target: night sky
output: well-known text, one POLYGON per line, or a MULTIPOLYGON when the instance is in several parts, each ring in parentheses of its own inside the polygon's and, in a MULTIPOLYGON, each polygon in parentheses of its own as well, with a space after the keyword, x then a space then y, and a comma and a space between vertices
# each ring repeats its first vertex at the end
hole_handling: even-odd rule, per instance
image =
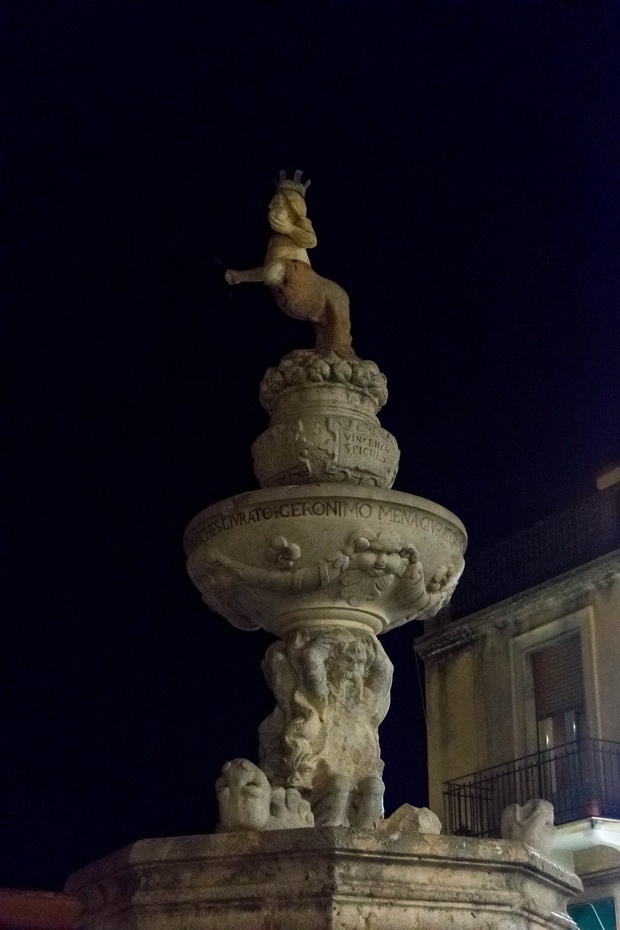
MULTIPOLYGON (((312 178, 307 207, 320 241, 310 256, 316 271, 339 282, 350 294, 355 349, 381 366, 391 391, 381 424, 397 436, 403 456, 395 488, 433 499, 463 519, 475 551, 591 492, 596 470, 620 457, 618 355, 620 115, 620 3, 591 0, 429 0, 425 2, 137 0, 21 0, 2 9, 9 81, 5 184, 9 209, 5 435, 7 496, 1 694, 4 721, 0 789, 0 885, 58 888, 71 871, 137 838, 212 831, 216 818, 213 783, 225 759, 256 756, 256 727, 273 705, 259 668, 269 635, 242 633, 208 611, 185 573, 181 539, 186 522, 209 503, 255 487, 249 445, 268 423, 257 397, 261 374, 287 352, 313 344, 311 327, 283 316, 263 285, 226 286, 223 268, 259 265, 269 236, 265 210, 278 170, 301 168, 312 178)), ((402 803, 426 803, 424 723, 412 623, 382 640, 397 669, 391 712, 381 729, 389 813, 402 803)))

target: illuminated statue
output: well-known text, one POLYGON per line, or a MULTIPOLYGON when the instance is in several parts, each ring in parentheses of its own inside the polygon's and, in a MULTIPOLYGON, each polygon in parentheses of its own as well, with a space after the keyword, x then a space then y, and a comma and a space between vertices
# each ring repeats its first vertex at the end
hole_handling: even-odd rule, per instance
POLYGON ((297 170, 293 179, 287 179, 284 171, 280 172, 280 177, 276 192, 269 204, 268 221, 274 232, 269 241, 264 263, 261 267, 245 270, 228 269, 224 278, 231 285, 247 282, 263 282, 271 288, 278 306, 291 317, 312 322, 316 333, 316 351, 336 350, 339 354, 352 356, 348 295, 338 284, 316 274, 311 266, 307 250, 316 246, 317 240, 311 221, 307 217, 305 194, 310 182, 301 183, 301 172, 297 170))

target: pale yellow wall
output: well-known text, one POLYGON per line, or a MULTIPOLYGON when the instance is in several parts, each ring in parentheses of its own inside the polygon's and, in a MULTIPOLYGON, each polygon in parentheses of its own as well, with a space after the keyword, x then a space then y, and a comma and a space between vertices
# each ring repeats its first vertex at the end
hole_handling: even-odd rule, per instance
POLYGON ((443 809, 443 787, 445 782, 510 760, 513 756, 512 706, 509 637, 504 632, 479 639, 471 647, 452 653, 440 662, 427 666, 426 681, 429 732, 428 737, 429 781, 430 807, 441 816, 443 809))
POLYGON ((620 742, 620 580, 602 590, 595 592, 592 601, 595 619, 595 642, 598 684, 598 697, 601 725, 601 736, 605 739, 620 742))
POLYGON ((510 604, 507 604, 506 622, 488 630, 470 645, 451 652, 440 660, 426 664, 426 685, 428 716, 428 751, 430 807, 443 818, 443 784, 448 780, 461 777, 488 767, 501 764, 514 758, 515 736, 513 729, 510 642, 512 638, 591 605, 594 619, 598 704, 602 738, 620 742, 620 583, 595 591, 589 588, 563 602, 558 601, 544 610, 538 608, 529 615, 520 614, 518 621, 510 622, 510 604))
POLYGON ((608 846, 598 846, 574 851, 574 863, 575 871, 586 881, 589 875, 603 871, 616 870, 620 871, 620 851, 608 846))
POLYGON ((443 661, 428 666, 426 674, 430 808, 443 818, 443 784, 446 780, 476 771, 485 765, 483 730, 478 730, 478 723, 483 712, 482 689, 477 684, 480 662, 475 650, 462 650, 443 661))
POLYGON ((477 651, 480 656, 480 665, 478 685, 482 693, 486 767, 502 764, 513 758, 514 739, 512 715, 512 697, 509 641, 509 637, 506 632, 499 632, 494 635, 484 637, 479 644, 477 651))

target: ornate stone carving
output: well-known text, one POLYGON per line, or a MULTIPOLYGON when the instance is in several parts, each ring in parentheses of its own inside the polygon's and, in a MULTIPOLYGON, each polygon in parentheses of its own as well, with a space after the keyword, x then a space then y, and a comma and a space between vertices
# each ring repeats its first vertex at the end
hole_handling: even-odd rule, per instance
POLYGON ((386 380, 376 365, 353 356, 344 358, 334 351, 322 353, 306 349, 288 354, 277 367, 268 370, 261 385, 261 401, 271 415, 271 425, 255 442, 252 448, 256 475, 262 487, 285 486, 296 484, 344 483, 361 486, 392 487, 398 469, 399 451, 394 437, 380 426, 375 413, 387 398, 386 380))
POLYGON ((226 832, 251 829, 255 830, 294 829, 313 826, 314 822, 309 803, 303 799, 296 789, 279 787, 273 788, 265 775, 258 766, 245 759, 237 759, 226 763, 216 784, 216 789, 220 814, 218 832, 226 832))
MULTIPOLYGON (((500 927, 570 930, 571 921, 560 913, 577 884, 573 877, 521 844, 438 836, 439 820, 428 810, 404 806, 377 830, 382 818, 383 781, 377 729, 388 709, 393 668, 375 634, 411 619, 428 617, 447 601, 462 570, 466 536, 458 519, 435 503, 383 489, 395 475, 397 451, 375 416, 385 397, 385 381, 373 364, 356 359, 351 348, 347 296, 339 286, 314 274, 305 252, 317 242, 305 208, 305 188, 298 172, 292 181, 282 177, 268 214, 273 234, 262 268, 226 274, 228 282, 265 281, 285 312, 313 323, 317 333, 317 352, 293 353, 265 377, 262 399, 272 416, 271 427, 255 446, 256 472, 266 487, 291 478, 302 486, 268 488, 220 502, 199 514, 187 528, 184 541, 189 572, 207 604, 246 630, 260 626, 282 637, 268 649, 262 668, 277 704, 259 728, 261 768, 242 758, 225 764, 217 784, 220 819, 218 835, 147 840, 134 844, 73 876, 67 890, 81 899, 81 930, 157 927, 161 930, 251 930, 257 928, 442 927, 494 930, 500 927), (323 830, 300 829, 317 823, 323 830)), ((502 827, 540 848, 549 826, 542 801, 506 812, 502 827)))
POLYGON ((429 583, 425 583, 424 572, 416 546, 404 544, 402 537, 392 530, 383 530, 376 533, 361 529, 354 532, 348 540, 345 552, 348 559, 347 566, 340 579, 340 593, 343 600, 355 607, 380 599, 391 599, 411 619, 424 619, 429 612, 435 613, 449 598, 455 585, 453 568, 443 564, 435 571, 429 583))
POLYGON ((294 423, 278 424, 271 427, 258 437, 252 448, 256 475, 262 487, 285 486, 296 484, 343 483, 360 486, 392 487, 398 470, 399 451, 393 436, 378 425, 351 417, 319 416, 315 415, 298 419, 294 423))
MULTIPOLYGON (((291 352, 264 374, 259 398, 271 417, 269 428, 253 443, 254 470, 263 489, 219 502, 196 516, 187 527, 184 540, 189 574, 209 606, 241 629, 264 628, 282 638, 268 650, 263 668, 277 705, 260 727, 260 768, 240 759, 226 765, 218 784, 222 830, 269 829, 309 820, 300 799, 309 803, 317 825, 375 827, 382 816, 383 781, 377 729, 388 708, 392 666, 375 636, 410 620, 430 617, 448 601, 462 571, 466 537, 462 523, 444 508, 425 500, 390 490, 398 469, 399 451, 394 437, 381 427, 376 415, 387 399, 386 379, 374 362, 357 358, 351 346, 348 296, 337 284, 315 275, 306 252, 317 243, 307 212, 300 171, 290 180, 282 173, 267 216, 273 232, 262 267, 225 273, 228 283, 265 282, 284 312, 314 324, 316 348, 291 352)), ((399 820, 409 829, 436 829, 431 812, 406 812, 399 820)))
POLYGON ((268 649, 263 665, 266 679, 276 698, 277 706, 259 728, 261 766, 273 785, 298 789, 310 801, 316 824, 330 826, 348 825, 367 828, 376 826, 382 815, 383 781, 377 729, 388 709, 393 666, 374 634, 327 625, 318 628, 292 631, 268 649))
POLYGON ((208 509, 191 523, 186 535, 188 571, 208 604, 234 624, 248 630, 258 625, 279 634, 307 619, 362 623, 376 633, 412 619, 424 619, 440 609, 449 599, 463 568, 464 533, 455 517, 426 501, 396 492, 364 490, 363 494, 345 486, 305 488, 302 496, 295 487, 254 492, 208 509))
POLYGON ((527 844, 546 856, 550 855, 556 832, 554 824, 554 808, 550 802, 540 799, 531 799, 523 805, 515 804, 508 806, 503 812, 501 818, 501 835, 503 839, 520 841, 527 844))
MULTIPOLYGON (((375 415, 385 404, 388 396, 386 379, 375 362, 352 356, 344 357, 335 350, 323 352, 305 349, 293 351, 284 356, 278 365, 267 370, 260 387, 260 401, 269 414, 277 416, 282 405, 291 394, 303 387, 324 388, 339 387, 358 395, 360 405, 365 398, 370 402, 365 409, 375 415)), ((329 392, 326 396, 335 396, 329 392)))
POLYGON ((317 240, 312 224, 307 215, 305 195, 309 182, 301 183, 301 171, 296 171, 293 179, 286 179, 285 172, 281 172, 276 192, 269 204, 268 218, 273 234, 270 238, 264 262, 261 267, 242 271, 229 268, 225 276, 227 283, 234 285, 244 282, 263 282, 270 287, 278 306, 290 316, 311 322, 316 332, 316 349, 321 350, 337 349, 343 355, 352 355, 348 295, 339 285, 316 274, 311 266, 307 250, 316 246, 317 240))

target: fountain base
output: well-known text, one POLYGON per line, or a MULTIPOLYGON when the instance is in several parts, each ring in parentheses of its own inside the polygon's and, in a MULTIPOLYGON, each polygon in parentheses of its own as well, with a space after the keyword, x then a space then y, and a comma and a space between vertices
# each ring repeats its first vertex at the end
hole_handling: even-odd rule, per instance
POLYGON ((470 930, 575 930, 566 913, 566 900, 582 888, 577 877, 522 843, 406 832, 395 817, 376 830, 329 828, 237 833, 141 840, 73 874, 65 889, 80 900, 83 914, 74 926, 80 930, 286 930, 408 930, 412 928, 470 930))

